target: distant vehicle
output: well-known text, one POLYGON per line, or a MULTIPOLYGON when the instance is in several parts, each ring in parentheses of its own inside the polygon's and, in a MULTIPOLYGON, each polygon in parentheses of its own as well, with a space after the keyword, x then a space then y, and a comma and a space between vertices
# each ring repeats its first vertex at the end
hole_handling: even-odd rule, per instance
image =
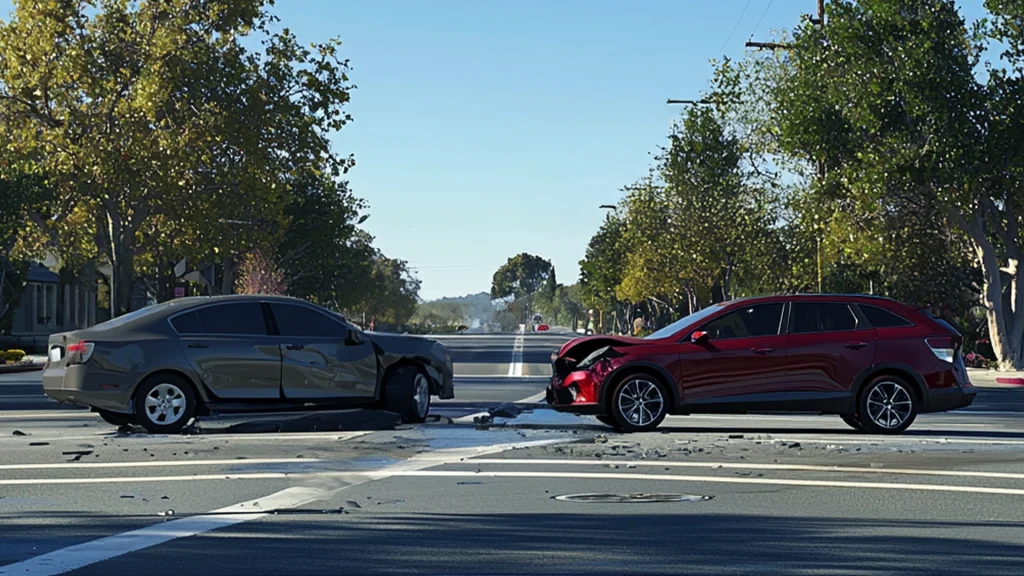
POLYGON ((970 406, 978 390, 970 383, 962 357, 962 335, 946 321, 892 300, 864 295, 793 295, 736 300, 704 308, 644 338, 596 336, 573 339, 553 357, 553 376, 546 400, 558 411, 596 415, 600 421, 625 431, 648 431, 657 427, 667 414, 726 413, 738 414, 763 411, 781 411, 839 415, 848 425, 860 431, 878 434, 897 434, 909 427, 919 413, 941 412, 970 406))
POLYGON ((546 324, 538 324, 536 327, 536 331, 548 331, 550 327, 546 324))
POLYGON ((43 373, 44 394, 58 401, 93 408, 108 424, 139 424, 152 433, 178 433, 194 416, 215 413, 354 407, 382 408, 400 414, 405 422, 422 422, 428 414, 431 394, 447 400, 454 397, 452 360, 443 345, 430 339, 393 334, 363 333, 340 315, 301 300, 282 297, 246 296, 181 298, 142 309, 86 329, 52 335, 49 339, 48 360, 43 373))

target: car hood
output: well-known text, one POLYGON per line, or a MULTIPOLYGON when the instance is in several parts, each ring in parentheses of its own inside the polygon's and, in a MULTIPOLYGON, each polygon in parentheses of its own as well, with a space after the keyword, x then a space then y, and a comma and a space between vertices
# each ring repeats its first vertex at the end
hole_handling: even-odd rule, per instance
POLYGON ((593 351, 607 346, 618 347, 634 346, 650 343, 641 338, 622 336, 595 335, 575 338, 564 344, 557 354, 560 358, 568 354, 577 360, 580 360, 588 355, 593 351))
POLYGON ((443 358, 444 348, 438 341, 422 337, 400 334, 372 332, 364 332, 363 335, 374 343, 386 353, 400 355, 424 355, 438 350, 443 358))

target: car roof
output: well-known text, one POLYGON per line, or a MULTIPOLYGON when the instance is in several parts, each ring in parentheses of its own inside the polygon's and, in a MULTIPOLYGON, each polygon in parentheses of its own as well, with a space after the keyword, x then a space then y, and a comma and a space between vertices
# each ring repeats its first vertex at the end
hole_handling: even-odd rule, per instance
POLYGON ((785 294, 747 297, 735 299, 728 302, 729 304, 738 303, 766 302, 785 301, 811 301, 824 299, 845 301, 850 300, 860 300, 867 301, 888 302, 902 304, 898 301, 887 297, 867 294, 841 293, 800 293, 798 294, 785 294))

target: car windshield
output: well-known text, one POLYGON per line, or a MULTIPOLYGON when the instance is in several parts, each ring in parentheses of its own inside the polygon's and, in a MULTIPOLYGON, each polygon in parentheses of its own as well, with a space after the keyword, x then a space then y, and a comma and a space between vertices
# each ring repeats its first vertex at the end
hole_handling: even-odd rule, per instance
POLYGON ((697 322, 704 318, 708 317, 721 309, 725 303, 715 305, 706 307, 682 318, 660 329, 645 337, 648 340, 655 340, 665 338, 671 336, 687 326, 697 322))

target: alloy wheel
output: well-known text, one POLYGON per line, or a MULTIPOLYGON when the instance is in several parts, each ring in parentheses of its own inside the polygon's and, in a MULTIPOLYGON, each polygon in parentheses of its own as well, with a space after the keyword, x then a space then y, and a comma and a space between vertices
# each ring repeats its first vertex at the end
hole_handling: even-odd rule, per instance
POLYGON ((637 427, 645 427, 658 420, 664 409, 665 402, 660 388, 653 382, 640 379, 630 381, 624 386, 618 395, 617 402, 620 413, 627 422, 637 427))
POLYGON ((162 383, 155 386, 146 396, 144 404, 146 417, 154 423, 160 425, 168 425, 173 424, 180 420, 185 413, 187 402, 185 395, 178 386, 168 383, 162 383))
POLYGON ((913 401, 908 390, 898 383, 888 380, 879 383, 870 390, 867 399, 866 406, 868 415, 872 422, 883 429, 894 429, 899 427, 911 417, 913 410, 913 401))
POLYGON ((414 397, 417 413, 421 418, 426 416, 429 409, 429 401, 430 397, 429 384, 426 378, 423 374, 417 374, 414 380, 414 397))

